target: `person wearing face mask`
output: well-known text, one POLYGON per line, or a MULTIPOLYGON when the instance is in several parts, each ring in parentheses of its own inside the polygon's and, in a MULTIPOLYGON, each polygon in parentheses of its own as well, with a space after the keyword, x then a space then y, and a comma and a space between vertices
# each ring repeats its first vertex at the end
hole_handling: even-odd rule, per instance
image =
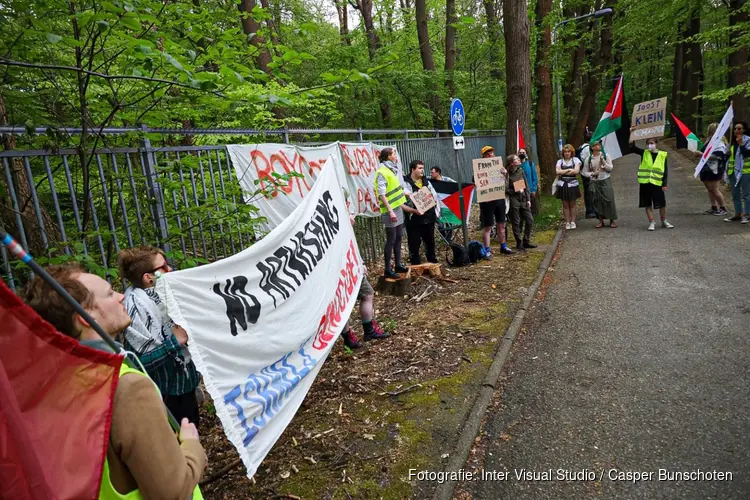
MULTIPOLYGON (((662 227, 669 229, 674 227, 666 218, 666 203, 665 194, 667 190, 668 173, 667 152, 659 150, 657 145, 658 141, 656 138, 649 138, 646 142, 648 150, 644 150, 636 146, 634 142, 631 142, 632 152, 641 156, 642 160, 638 171, 639 193, 639 208, 644 208, 649 222, 648 231, 655 231, 655 224, 653 210, 658 208, 662 227)), ((632 131, 636 127, 631 127, 632 131)))
POLYGON ((538 214, 539 207, 538 188, 539 190, 538 176, 536 166, 528 155, 527 150, 522 147, 518 152, 518 156, 521 161, 521 166, 525 176, 528 181, 528 186, 531 198, 531 212, 534 217, 538 214))
POLYGON ((161 306, 161 300, 155 289, 157 274, 172 271, 161 249, 149 245, 121 250, 118 256, 118 265, 122 276, 132 284, 125 291, 125 307, 133 322, 123 333, 125 349, 135 353, 159 389, 166 405, 178 420, 185 417, 199 427, 199 399, 202 395, 199 388, 200 376, 187 348, 188 336, 184 329, 172 322, 161 306))

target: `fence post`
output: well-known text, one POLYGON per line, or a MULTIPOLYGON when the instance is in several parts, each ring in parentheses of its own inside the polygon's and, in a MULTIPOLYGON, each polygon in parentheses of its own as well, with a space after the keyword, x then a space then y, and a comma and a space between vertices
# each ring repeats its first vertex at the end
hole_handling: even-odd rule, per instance
POLYGON ((368 226, 371 244, 372 252, 372 262, 375 262, 377 259, 377 255, 374 234, 374 221, 372 217, 368 217, 368 226))
POLYGON ((284 128, 283 131, 283 139, 285 144, 289 144, 290 141, 289 137, 289 133, 287 128, 284 128))
MULTIPOLYGON (((172 250, 171 245, 168 240, 169 236, 169 232, 166 217, 163 193, 158 180, 153 153, 151 147, 150 141, 146 136, 141 141, 141 153, 146 171, 148 185, 154 210, 154 215, 155 219, 154 224, 157 231, 157 236, 159 245, 166 254, 170 254, 172 250)), ((173 258, 167 259, 173 262, 173 258)))
POLYGON ((363 142, 363 136, 362 129, 360 128, 358 128, 358 140, 359 142, 363 142))

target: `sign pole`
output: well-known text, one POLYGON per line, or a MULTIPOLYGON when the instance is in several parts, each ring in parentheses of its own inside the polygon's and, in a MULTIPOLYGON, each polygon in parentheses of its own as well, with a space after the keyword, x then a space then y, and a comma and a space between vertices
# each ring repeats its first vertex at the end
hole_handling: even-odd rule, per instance
POLYGON ((465 149, 465 140, 462 136, 465 124, 465 113, 463 105, 460 99, 454 97, 451 101, 449 114, 453 133, 454 165, 456 169, 459 194, 459 209, 465 248, 468 248, 469 241, 468 236, 467 222, 465 219, 465 212, 464 208, 465 204, 461 175, 459 164, 458 153, 459 149, 465 149))
POLYGON ((454 150, 454 157, 455 161, 454 165, 456 169, 457 175, 457 179, 459 191, 459 196, 460 216, 461 220, 462 230, 464 241, 464 246, 467 247, 469 242, 468 235, 467 222, 465 219, 464 201, 462 181, 458 157, 459 155, 458 150, 454 150))

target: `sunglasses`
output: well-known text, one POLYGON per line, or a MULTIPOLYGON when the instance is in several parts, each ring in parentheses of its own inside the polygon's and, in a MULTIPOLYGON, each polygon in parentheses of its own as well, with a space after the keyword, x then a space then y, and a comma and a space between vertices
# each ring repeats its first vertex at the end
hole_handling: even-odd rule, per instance
POLYGON ((151 274, 155 274, 157 271, 168 272, 169 272, 169 266, 167 262, 165 260, 164 264, 148 272, 151 274))

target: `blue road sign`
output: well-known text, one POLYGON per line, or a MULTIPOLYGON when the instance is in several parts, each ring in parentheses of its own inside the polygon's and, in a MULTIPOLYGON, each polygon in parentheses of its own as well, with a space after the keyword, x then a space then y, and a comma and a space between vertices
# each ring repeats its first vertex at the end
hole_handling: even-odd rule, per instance
POLYGON ((462 135, 464 129, 465 121, 465 114, 463 105, 460 99, 456 98, 452 100, 450 108, 451 126, 454 135, 458 136, 462 135))

